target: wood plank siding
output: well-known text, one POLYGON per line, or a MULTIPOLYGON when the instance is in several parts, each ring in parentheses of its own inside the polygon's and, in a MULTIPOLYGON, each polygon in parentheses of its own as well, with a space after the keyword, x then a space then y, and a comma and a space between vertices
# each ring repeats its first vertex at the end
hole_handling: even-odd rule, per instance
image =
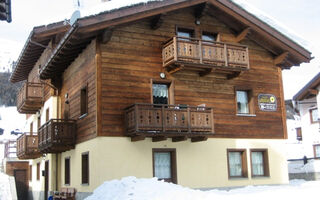
MULTIPOLYGON (((237 39, 236 35, 224 24, 213 17, 206 14, 202 16, 200 25, 195 25, 194 8, 188 8, 165 14, 162 18, 163 22, 159 28, 155 30, 150 27, 151 18, 114 28, 110 41, 105 44, 100 42, 98 58, 101 58, 101 70, 98 65, 99 74, 97 91, 101 91, 98 108, 101 113, 101 131, 98 136, 121 136, 125 134, 124 112, 125 108, 136 103, 151 103, 152 80, 160 80, 159 73, 166 71, 162 66, 162 48, 166 41, 175 36, 177 27, 195 29, 194 38, 201 38, 202 31, 218 34, 219 41, 234 43, 237 39)), ((190 106, 196 106, 202 104, 213 108, 214 120, 214 133, 211 137, 248 138, 284 138, 284 119, 283 96, 281 88, 281 70, 274 65, 274 57, 267 50, 247 39, 243 39, 239 44, 248 46, 249 52, 250 69, 242 73, 236 78, 228 79, 225 74, 213 72, 203 77, 193 71, 187 70, 181 70, 171 75, 167 73, 166 79, 174 82, 174 104, 186 104, 190 106), (235 88, 251 88, 254 102, 254 116, 236 116, 235 88), (259 110, 257 100, 260 93, 267 94, 272 94, 276 96, 278 105, 276 112, 263 112, 259 110)), ((73 101, 78 101, 80 86, 79 80, 89 80, 89 108, 94 109, 95 104, 93 91, 95 74, 89 70, 94 61, 90 57, 83 66, 88 67, 74 74, 76 66, 68 68, 64 76, 64 88, 69 88, 69 92, 73 97, 73 101), (67 77, 73 71, 73 76, 67 77)), ((78 133, 84 137, 93 132, 95 115, 91 114, 88 118, 88 123, 78 129, 78 133)), ((70 104, 70 110, 78 108, 77 104, 70 104)), ((72 111, 72 117, 77 117, 76 111, 72 111)), ((68 90, 63 89, 62 95, 68 90)))

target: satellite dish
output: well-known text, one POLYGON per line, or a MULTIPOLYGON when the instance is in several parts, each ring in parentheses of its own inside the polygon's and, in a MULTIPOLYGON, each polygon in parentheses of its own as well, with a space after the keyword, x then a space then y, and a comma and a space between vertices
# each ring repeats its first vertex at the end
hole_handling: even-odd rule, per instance
POLYGON ((79 17, 80 19, 81 14, 80 16, 80 12, 81 11, 77 10, 76 11, 75 10, 71 16, 70 21, 70 25, 72 25, 76 22, 79 17))

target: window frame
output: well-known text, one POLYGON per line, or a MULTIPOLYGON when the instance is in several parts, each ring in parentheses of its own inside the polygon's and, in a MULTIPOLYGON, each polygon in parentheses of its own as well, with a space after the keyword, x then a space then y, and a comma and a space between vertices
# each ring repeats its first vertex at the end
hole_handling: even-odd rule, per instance
POLYGON ((174 105, 175 101, 174 100, 174 81, 166 79, 151 79, 150 87, 151 97, 150 102, 151 100, 151 104, 153 104, 153 84, 164 84, 168 85, 168 105, 174 105))
POLYGON ((248 178, 248 174, 247 159, 247 150, 245 149, 227 149, 227 163, 228 173, 228 177, 229 179, 242 178, 248 178), (241 154, 241 158, 242 164, 241 162, 242 167, 241 165, 242 171, 242 175, 240 176, 231 176, 230 173, 230 166, 229 157, 229 153, 231 153, 232 152, 240 152, 241 154))
POLYGON ((69 157, 65 157, 64 162, 64 184, 66 185, 70 185, 70 180, 71 180, 70 178, 71 176, 70 171, 71 173, 70 168, 70 162, 71 158, 69 157), (68 159, 68 170, 67 167, 67 162, 66 162, 68 159))
POLYGON ((315 109, 316 110, 318 111, 318 108, 311 108, 310 110, 309 108, 310 122, 312 124, 319 123, 319 119, 318 119, 315 121, 313 120, 312 113, 315 109))
POLYGON ((86 85, 80 89, 80 114, 79 119, 80 119, 88 115, 88 85, 86 85))
POLYGON ((316 152, 316 147, 319 146, 320 148, 320 144, 314 144, 313 146, 314 158, 320 158, 320 156, 318 157, 316 156, 317 150, 316 152))
POLYGON ((37 165, 37 169, 36 180, 38 180, 39 182, 40 178, 40 162, 38 162, 37 165))
POLYGON ((250 161, 251 173, 251 177, 255 178, 256 177, 270 177, 269 162, 268 149, 250 149, 250 161), (254 175, 253 172, 252 154, 252 153, 255 152, 262 152, 263 158, 263 162, 264 174, 262 175, 254 175))
POLYGON ((194 27, 190 27, 180 26, 176 25, 176 29, 175 33, 176 37, 180 37, 182 36, 178 36, 178 32, 181 32, 190 33, 190 38, 185 37, 181 38, 180 39, 180 40, 184 40, 189 41, 193 39, 194 38, 196 38, 196 28, 194 27))
POLYGON ((171 161, 170 159, 171 165, 171 179, 159 179, 158 177, 158 180, 163 180, 167 182, 171 182, 177 184, 177 168, 176 153, 176 149, 174 148, 156 148, 152 149, 152 161, 153 173, 153 177, 155 177, 155 153, 159 153, 168 152, 170 153, 170 155, 171 161))
POLYGON ((33 133, 33 122, 31 122, 30 125, 30 131, 29 129, 31 136, 33 133))
POLYGON ((32 165, 29 165, 29 181, 32 181, 32 165))
POLYGON ((89 152, 85 152, 81 154, 81 185, 89 185, 90 175, 90 168, 89 164, 90 166, 89 159, 89 152), (87 157, 86 162, 87 163, 84 163, 84 159, 85 155, 87 157), (84 164, 86 164, 86 171, 84 171, 84 164))
POLYGON ((46 110, 46 117, 45 115, 46 119, 46 121, 47 123, 50 119, 50 111, 48 107, 46 110))
POLYGON ((296 129, 295 127, 296 133, 296 138, 298 141, 302 141, 303 140, 302 133, 302 128, 301 127, 297 127, 296 129))
POLYGON ((235 107, 235 111, 237 116, 256 116, 255 113, 255 105, 254 94, 253 89, 251 87, 243 86, 236 86, 234 89, 235 107), (238 109, 237 92, 239 91, 243 91, 247 92, 248 102, 248 106, 249 112, 247 113, 240 113, 239 114, 238 109))
POLYGON ((207 31, 201 31, 201 38, 200 39, 206 42, 206 41, 209 42, 217 42, 218 40, 218 33, 215 33, 207 31), (214 40, 213 41, 207 40, 203 40, 203 35, 208 35, 213 36, 214 40))

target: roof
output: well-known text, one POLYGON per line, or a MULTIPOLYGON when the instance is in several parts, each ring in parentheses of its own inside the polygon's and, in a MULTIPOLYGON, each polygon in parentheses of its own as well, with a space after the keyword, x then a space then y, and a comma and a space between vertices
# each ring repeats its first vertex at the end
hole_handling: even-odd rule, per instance
POLYGON ((210 11, 206 13, 212 15, 233 29, 234 32, 240 33, 249 27, 250 31, 248 38, 263 46, 275 56, 281 58, 277 64, 283 68, 289 68, 311 60, 311 53, 302 46, 258 18, 245 10, 240 6, 229 0, 177 0, 147 1, 146 0, 141 3, 105 11, 98 14, 88 16, 80 18, 71 26, 65 25, 61 22, 47 26, 35 27, 31 33, 21 53, 11 78, 11 82, 17 82, 27 79, 29 73, 45 49, 38 45, 34 45, 33 40, 45 46, 49 44, 49 38, 56 34, 65 32, 64 36, 54 50, 44 66, 41 66, 40 74, 40 78, 45 79, 51 78, 53 73, 62 73, 78 55, 90 42, 93 38, 108 32, 112 32, 112 29, 118 25, 156 16, 179 9, 201 5, 207 6, 210 11))
POLYGON ((293 100, 298 101, 299 101, 316 96, 316 95, 319 91, 316 89, 319 85, 320 87, 320 72, 311 80, 295 95, 294 94, 293 100))

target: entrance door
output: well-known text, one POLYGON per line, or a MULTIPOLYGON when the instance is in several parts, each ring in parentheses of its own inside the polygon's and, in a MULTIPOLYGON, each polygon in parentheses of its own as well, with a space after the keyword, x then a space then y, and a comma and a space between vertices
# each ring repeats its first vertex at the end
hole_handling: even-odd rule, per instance
POLYGON ((15 181, 17 193, 18 200, 26 200, 28 197, 28 185, 27 174, 27 170, 25 169, 15 169, 14 172, 15 181))
POLYGON ((49 161, 46 161, 45 164, 45 169, 44 174, 45 172, 44 176, 45 174, 45 187, 44 191, 45 189, 44 193, 45 191, 44 197, 45 195, 45 200, 49 199, 48 198, 49 184, 49 161))

